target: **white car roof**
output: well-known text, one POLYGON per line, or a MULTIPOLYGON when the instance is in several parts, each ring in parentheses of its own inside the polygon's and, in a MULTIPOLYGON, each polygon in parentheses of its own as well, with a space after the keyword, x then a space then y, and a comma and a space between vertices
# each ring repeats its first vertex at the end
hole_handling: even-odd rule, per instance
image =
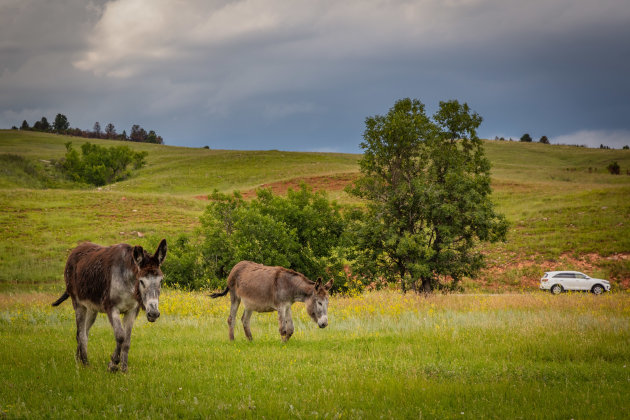
POLYGON ((576 271, 567 270, 563 270, 561 271, 552 271, 546 272, 547 274, 552 275, 560 273, 575 273, 584 274, 584 273, 576 271))

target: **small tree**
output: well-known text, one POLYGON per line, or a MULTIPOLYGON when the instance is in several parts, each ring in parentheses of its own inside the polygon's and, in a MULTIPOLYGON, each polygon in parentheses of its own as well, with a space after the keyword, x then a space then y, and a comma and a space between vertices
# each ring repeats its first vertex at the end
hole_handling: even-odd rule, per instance
POLYGON ((540 138, 539 142, 543 144, 550 144, 549 140, 546 135, 545 137, 544 135, 540 138))
POLYGON ((630 146, 626 145, 621 149, 625 150, 629 150, 630 148, 630 146))
POLYGON ((20 130, 29 130, 31 129, 27 121, 25 120, 24 119, 20 128, 20 130))
POLYGON ((99 122, 98 121, 94 123, 93 129, 94 137, 99 138, 101 137, 101 126, 99 122))
POLYGON ((611 175, 612 174, 619 175, 620 173, 620 168, 619 164, 615 161, 614 161, 607 166, 607 169, 611 175))
POLYGON ((145 163, 147 152, 135 152, 127 146, 121 146, 108 148, 88 143, 84 143, 81 147, 81 156, 72 147, 72 142, 66 143, 66 153, 65 158, 61 163, 61 167, 71 179, 77 181, 99 186, 125 179, 131 174, 126 168, 132 164, 135 169, 141 168, 145 163))
POLYGON ((150 130, 148 134, 147 135, 146 141, 149 143, 157 143, 158 141, 157 137, 158 137, 154 130, 150 130))
POLYGON ((359 272, 401 283, 404 292, 408 287, 429 292, 438 287, 455 287, 463 276, 473 277, 483 265, 483 257, 477 245, 480 241, 497 241, 505 238, 508 225, 504 217, 496 213, 490 197, 490 165, 476 131, 482 120, 478 114, 471 112, 467 104, 461 104, 457 101, 440 102, 440 109, 431 119, 425 115, 425 106, 417 100, 405 99, 396 102, 385 116, 377 115, 366 119, 366 127, 361 145, 365 152, 359 163, 362 176, 349 192, 367 201, 367 211, 363 214, 357 213, 350 227, 355 233, 355 260, 359 272))
POLYGON ((520 139, 521 142, 532 142, 532 140, 531 136, 527 133, 525 133, 520 139))
POLYGON ((50 125, 46 117, 42 117, 41 120, 35 122, 32 128, 36 131, 41 131, 46 132, 50 130, 50 125))
POLYGON ((112 139, 116 138, 116 131, 115 127, 113 123, 109 123, 106 125, 105 132, 106 136, 108 139, 112 139))
POLYGON ((62 114, 58 113, 55 118, 55 120, 53 124, 53 130, 57 133, 62 133, 66 132, 69 128, 70 125, 68 120, 66 116, 62 114))

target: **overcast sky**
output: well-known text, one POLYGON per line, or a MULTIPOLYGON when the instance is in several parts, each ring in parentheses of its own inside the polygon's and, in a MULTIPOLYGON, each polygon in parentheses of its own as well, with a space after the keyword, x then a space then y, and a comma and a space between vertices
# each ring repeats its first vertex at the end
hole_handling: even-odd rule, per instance
POLYGON ((418 98, 433 113, 440 100, 459 99, 485 118, 480 130, 481 137, 519 137, 527 131, 536 141, 544 134, 553 142, 598 146, 602 143, 617 148, 630 143, 630 2, 626 0, 386 0, 241 0, 121 0, 113 1, 59 0, 0 0, 0 128, 19 126, 24 118, 31 124, 45 115, 51 122, 57 113, 66 114, 72 126, 90 130, 97 120, 103 127, 111 121, 120 133, 136 123, 163 136, 166 144, 196 147, 314 151, 359 152, 365 117, 385 113, 398 98, 418 98))

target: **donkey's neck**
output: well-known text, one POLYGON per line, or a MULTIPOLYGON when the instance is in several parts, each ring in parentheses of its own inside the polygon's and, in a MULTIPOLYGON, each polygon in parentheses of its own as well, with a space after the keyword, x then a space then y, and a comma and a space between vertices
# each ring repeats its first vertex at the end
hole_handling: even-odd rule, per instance
POLYGON ((312 295, 314 291, 315 285, 300 277, 293 277, 293 283, 295 288, 294 297, 295 301, 304 302, 308 297, 312 295))

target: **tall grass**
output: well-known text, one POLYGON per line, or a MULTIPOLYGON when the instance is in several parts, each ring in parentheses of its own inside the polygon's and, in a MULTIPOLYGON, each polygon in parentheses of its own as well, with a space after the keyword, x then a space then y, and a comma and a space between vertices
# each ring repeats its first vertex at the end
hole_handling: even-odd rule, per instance
POLYGON ((235 342, 227 341, 228 298, 213 300, 202 294, 166 291, 161 298, 162 317, 153 325, 140 316, 133 333, 128 374, 109 374, 105 368, 114 344, 112 331, 102 314, 92 330, 89 347, 91 366, 84 368, 75 364, 74 322, 70 304, 55 309, 48 307, 55 295, 24 293, 0 297, 0 358, 0 413, 8 417, 78 418, 84 416, 249 418, 627 418, 630 414, 627 392, 630 375, 630 302, 627 294, 610 294, 598 297, 585 294, 552 295, 540 293, 490 296, 464 295, 440 295, 424 297, 387 292, 372 293, 353 298, 332 298, 329 308, 330 327, 320 330, 308 318, 301 303, 294 306, 296 333, 286 345, 280 342, 275 314, 255 314, 252 319, 253 342, 247 342, 239 327, 235 342))

